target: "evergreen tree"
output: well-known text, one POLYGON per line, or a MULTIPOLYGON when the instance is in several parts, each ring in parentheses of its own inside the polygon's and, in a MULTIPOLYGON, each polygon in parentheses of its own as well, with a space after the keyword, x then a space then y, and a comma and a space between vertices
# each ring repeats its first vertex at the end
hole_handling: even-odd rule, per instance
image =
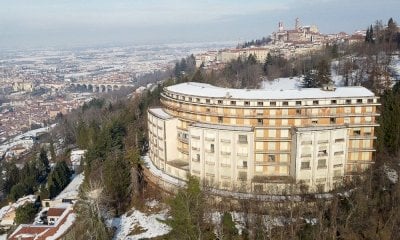
POLYGON ((330 63, 329 61, 325 59, 321 59, 317 64, 316 75, 314 79, 317 86, 317 87, 321 87, 326 84, 330 84, 332 83, 331 74, 330 63))
POLYGON ((106 159, 104 163, 103 170, 103 180, 106 194, 109 198, 109 204, 115 211, 116 215, 119 215, 124 212, 130 201, 131 189, 130 163, 123 156, 121 152, 112 152, 106 159))
POLYGON ((47 155, 47 151, 43 148, 41 148, 39 156, 36 162, 36 166, 38 173, 38 182, 40 183, 44 181, 47 177, 48 173, 50 172, 50 168, 49 161, 47 155))
POLYGON ((221 218, 222 231, 223 235, 223 239, 228 239, 230 240, 235 238, 235 236, 238 236, 238 231, 235 226, 235 224, 232 218, 232 215, 228 212, 224 212, 224 213, 221 218))
POLYGON ((188 178, 187 187, 184 189, 180 189, 173 199, 169 200, 169 204, 171 208, 171 217, 173 218, 167 220, 167 224, 171 226, 172 228, 170 235, 172 239, 210 239, 210 233, 204 220, 205 199, 200 187, 199 181, 196 177, 190 176, 188 178))
POLYGON ((198 69, 193 76, 191 81, 196 82, 204 82, 204 79, 200 69, 198 69))
POLYGON ((35 204, 33 203, 28 203, 17 208, 15 214, 15 223, 18 224, 25 224, 32 223, 38 210, 35 206, 35 204))
POLYGON ((47 183, 48 192, 50 198, 54 198, 56 196, 69 184, 70 180, 72 174, 67 165, 65 161, 59 161, 61 162, 57 162, 53 170, 49 175, 47 183))
POLYGON ((301 84, 301 87, 306 88, 313 88, 318 87, 318 86, 315 75, 314 76, 313 70, 308 70, 303 77, 301 84))
POLYGON ((32 191, 32 189, 30 189, 22 183, 18 183, 12 187, 8 196, 9 199, 14 202, 18 200, 20 198, 28 194, 34 193, 32 191))

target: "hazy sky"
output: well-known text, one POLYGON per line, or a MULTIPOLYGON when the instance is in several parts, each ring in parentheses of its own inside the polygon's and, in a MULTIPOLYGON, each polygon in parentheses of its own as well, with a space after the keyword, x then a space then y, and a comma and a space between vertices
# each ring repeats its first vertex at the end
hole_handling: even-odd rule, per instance
POLYGON ((222 0, 107 0, 0 0, 0 48, 27 47, 41 47, 52 46, 67 47, 77 45, 89 45, 143 43, 155 43, 221 41, 229 40, 242 41, 269 35, 273 31, 277 28, 278 21, 283 21, 286 28, 293 28, 295 18, 299 17, 302 24, 307 25, 315 24, 319 26, 321 32, 325 33, 345 31, 350 33, 358 29, 364 29, 370 24, 378 20, 383 20, 385 24, 390 16, 399 21, 400 0, 222 0))

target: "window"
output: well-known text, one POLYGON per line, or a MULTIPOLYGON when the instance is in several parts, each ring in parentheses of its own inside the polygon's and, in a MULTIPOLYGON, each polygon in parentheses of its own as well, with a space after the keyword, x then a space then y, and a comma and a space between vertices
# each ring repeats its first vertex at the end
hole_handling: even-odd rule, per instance
POLYGON ((288 101, 283 101, 282 105, 283 103, 283 106, 288 106, 288 101))
POLYGON ((231 106, 232 105, 236 105, 236 101, 230 101, 231 106))
POLYGON ((327 156, 328 155, 327 150, 322 150, 318 151, 318 156, 327 156))
POLYGON ((346 99, 345 103, 346 101, 346 104, 351 104, 351 99, 346 99))
POLYGON ((353 130, 353 135, 356 136, 360 136, 361 134, 361 130, 353 130))
POLYGON ((223 123, 223 117, 218 117, 218 123, 223 123))
POLYGON ((373 99, 368 99, 367 102, 369 103, 373 103, 373 99))
POLYGON ((310 169, 310 162, 308 161, 306 162, 301 162, 301 164, 300 168, 303 169, 310 169))
POLYGON ((210 108, 206 108, 206 112, 210 112, 211 111, 210 108))
POLYGON ((362 103, 362 99, 357 99, 356 102, 358 103, 362 103))
POLYGON ((327 167, 326 164, 326 159, 318 159, 318 163, 317 168, 326 168, 327 167))
POLYGON ((257 106, 263 106, 263 102, 257 102, 257 106))
POLYGON ((223 104, 223 101, 221 100, 216 101, 219 103, 217 104, 223 104))
POLYGON ((318 120, 316 119, 314 119, 310 122, 313 124, 318 124, 318 120))
POLYGON ((242 164, 243 168, 247 168, 247 161, 243 161, 242 164))
POLYGON ((276 106, 276 102, 274 101, 272 102, 270 102, 270 106, 276 106))
POLYGON ((319 101, 318 100, 314 100, 313 103, 313 105, 318 105, 319 103, 319 101))
POLYGON ((257 124, 260 126, 264 125, 263 124, 263 119, 259 118, 257 120, 257 124))
POLYGON ((246 106, 250 106, 250 101, 245 101, 244 104, 246 106))
POLYGON ((301 115, 301 109, 296 109, 296 113, 297 115, 301 115))
POLYGON ((210 99, 206 99, 206 103, 210 103, 210 99))
POLYGON ((247 180, 247 173, 245 172, 239 172, 238 175, 238 180, 245 181, 247 180))
POLYGON ((239 143, 246 143, 247 145, 247 135, 239 135, 239 143))
POLYGON ((200 102, 200 98, 196 98, 196 102, 200 102))
POLYGON ((200 154, 196 154, 196 161, 198 161, 199 163, 200 159, 200 154))
POLYGON ((331 104, 337 104, 337 100, 331 100, 331 104))
POLYGON ((268 155, 268 162, 275 162, 275 155, 268 155))
POLYGON ((330 118, 330 124, 335 124, 336 122, 336 118, 330 118))
POLYGON ((214 145, 215 144, 211 144, 210 147, 210 152, 213 153, 215 152, 214 145))
POLYGON ((259 184, 255 185, 254 186, 254 192, 258 192, 257 193, 263 192, 263 185, 259 184))
POLYGON ((302 104, 302 102, 300 101, 296 101, 296 106, 301 106, 302 104))
POLYGON ((338 152, 334 152, 334 156, 337 156, 345 154, 344 153, 344 151, 336 151, 338 152))
POLYGON ((338 138, 340 139, 335 139, 335 143, 337 143, 344 142, 344 138, 338 138))

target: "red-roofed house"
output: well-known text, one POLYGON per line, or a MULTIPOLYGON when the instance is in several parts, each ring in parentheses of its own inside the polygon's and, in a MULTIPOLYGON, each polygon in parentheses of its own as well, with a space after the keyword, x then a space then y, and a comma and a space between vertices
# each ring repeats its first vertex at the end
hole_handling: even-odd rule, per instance
POLYGON ((53 208, 53 210, 49 209, 51 216, 58 219, 54 221, 54 225, 28 225, 22 224, 9 236, 8 240, 42 240, 59 239, 66 234, 73 225, 75 221, 75 214, 73 213, 71 208, 53 208), (57 215, 61 212, 61 215, 57 215))

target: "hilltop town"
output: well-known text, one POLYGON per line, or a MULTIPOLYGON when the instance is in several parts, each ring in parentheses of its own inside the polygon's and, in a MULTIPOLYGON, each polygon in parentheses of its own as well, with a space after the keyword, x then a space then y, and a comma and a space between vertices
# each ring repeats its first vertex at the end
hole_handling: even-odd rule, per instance
POLYGON ((316 25, 301 25, 299 18, 296 18, 295 23, 293 28, 285 28, 284 23, 279 21, 278 25, 278 29, 267 37, 263 42, 259 43, 253 41, 246 44, 240 44, 235 48, 229 48, 216 51, 211 51, 196 55, 196 67, 204 66, 205 68, 216 69, 229 62, 238 58, 247 58, 251 55, 255 56, 258 61, 262 63, 264 62, 269 54, 273 56, 279 56, 288 59, 306 55, 321 50, 328 45, 343 44, 350 45, 355 43, 364 41, 365 37, 366 31, 357 31, 352 34, 341 32, 333 34, 325 34, 321 33, 316 25))

